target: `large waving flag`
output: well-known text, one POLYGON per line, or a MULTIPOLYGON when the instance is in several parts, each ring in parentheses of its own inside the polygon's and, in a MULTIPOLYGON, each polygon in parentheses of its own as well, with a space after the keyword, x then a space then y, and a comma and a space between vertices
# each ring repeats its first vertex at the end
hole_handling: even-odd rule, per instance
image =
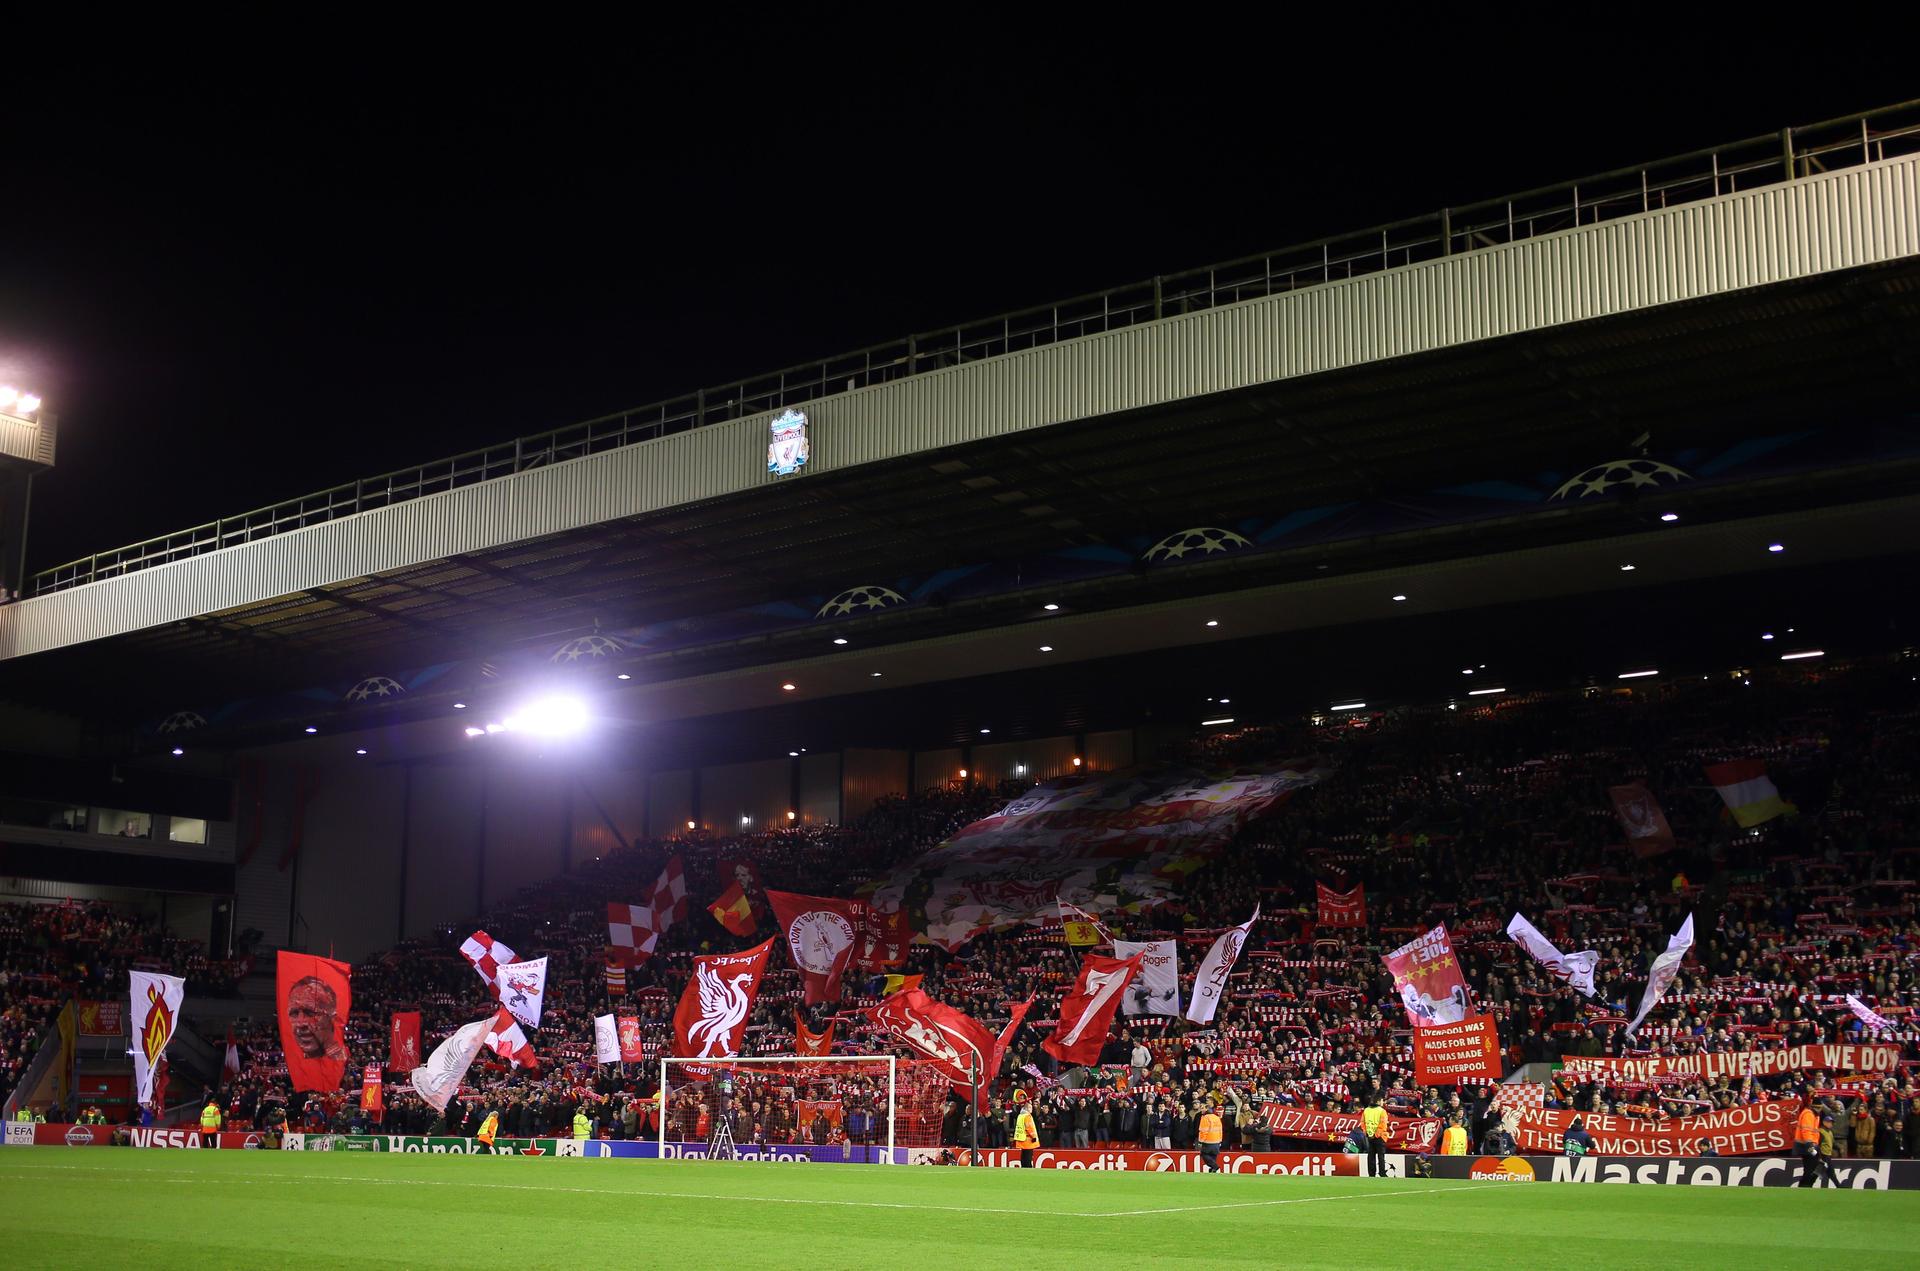
POLYGON ((1141 968, 1124 996, 1122 1013, 1129 1016, 1152 1015, 1178 1017, 1182 1014, 1179 994, 1178 941, 1171 939, 1150 942, 1114 940, 1114 956, 1124 959, 1141 955, 1141 968))
POLYGON ((981 1086, 988 1083, 987 1073, 995 1047, 995 1036, 972 1018, 949 1006, 931 1000, 920 989, 908 989, 863 1012, 877 1027, 932 1060, 948 1080, 966 1087, 979 1075, 981 1086))
POLYGON ((1740 828, 1751 828, 1779 816, 1796 812, 1796 808, 1781 797, 1765 770, 1764 764, 1757 760, 1741 760, 1706 766, 1705 772, 1740 828))
POLYGON ((1211 1022, 1222 999, 1233 967, 1253 926, 1261 915, 1258 904, 1247 922, 1223 932, 1214 942, 1196 974, 1186 1017, 1191 1022, 1204 1025, 1211 1022))
POLYGON ((1520 913, 1516 912, 1507 926, 1507 934, 1536 960, 1558 978, 1566 982, 1586 996, 1595 997, 1594 975, 1599 955, 1594 949, 1564 954, 1520 913))
POLYGON ((1142 954, 1124 960, 1088 953, 1069 994, 1062 1001, 1055 1033, 1041 1042, 1044 1049, 1062 1063, 1074 1065, 1095 1065, 1111 1029, 1111 1022, 1121 1003, 1124 989, 1141 967, 1142 954))
POLYGON ((1609 796, 1631 847, 1637 856, 1649 857, 1673 850, 1676 845, 1674 835, 1656 798, 1643 782, 1636 782, 1609 788, 1609 796))
POLYGON ((1336 891, 1323 883, 1316 883, 1318 910, 1317 926, 1324 928, 1363 928, 1367 926, 1367 915, 1364 886, 1357 884, 1345 892, 1336 891))
POLYGON ((808 1029, 804 1017, 795 1012, 794 1054, 805 1056, 830 1055, 834 1036, 834 1024, 830 1021, 822 1032, 814 1032, 808 1029))
POLYGON ((749 897, 739 883, 734 882, 708 906, 708 911, 715 920, 733 935, 744 937, 752 935, 756 926, 749 897))
POLYGON ((808 1005, 840 999, 842 976, 854 952, 856 940, 865 922, 865 903, 858 900, 816 897, 768 889, 765 894, 775 913, 778 927, 785 935, 792 960, 803 976, 804 1000, 808 1005))
POLYGON ((412 1070, 410 1077, 413 1088, 428 1105, 443 1114, 475 1058, 483 1047, 494 1018, 490 1017, 464 1026, 440 1043, 429 1056, 425 1064, 412 1070))
POLYGON ((500 998, 497 983, 499 967, 503 964, 515 962, 517 955, 511 948, 493 939, 483 930, 475 932, 462 943, 460 952, 486 983, 495 999, 500 998))
POLYGON ((608 960, 610 965, 616 962, 623 966, 637 966, 652 956, 659 936, 670 930, 673 924, 685 917, 688 905, 687 890, 681 858, 676 855, 667 861, 644 905, 608 903, 608 960))
POLYGON ((484 1041, 485 1047, 515 1067, 538 1069, 539 1062, 518 1021, 507 1008, 501 1007, 490 1022, 484 1041))
POLYGON ((281 1041, 293 1091, 331 1092, 340 1088, 349 1060, 343 1032, 351 1013, 351 966, 331 959, 281 950, 277 956, 277 982, 281 1041))
POLYGON ((153 1103, 156 1074, 164 1071, 164 1052, 176 1029, 185 985, 184 978, 133 970, 130 974, 132 1046, 136 1081, 137 1103, 145 1107, 153 1103))
POLYGON ((704 955, 694 959, 694 968, 675 1012, 673 1051, 675 1057, 731 1057, 738 1052, 773 942, 772 938, 739 954, 704 955))
POLYGON ((1470 1013, 1469 992, 1443 923, 1383 957, 1412 1026, 1416 1028, 1463 1022, 1470 1013))
POLYGON ((502 1005, 519 1021, 529 1027, 538 1027, 541 1019, 546 984, 548 957, 507 964, 500 967, 498 985, 502 1005))
POLYGON ((1693 914, 1689 914, 1679 929, 1669 940, 1667 949, 1655 958, 1650 968, 1648 983, 1639 1008, 1626 1030, 1626 1035, 1631 1036, 1663 997, 1677 975, 1684 959, 1694 942, 1693 914))

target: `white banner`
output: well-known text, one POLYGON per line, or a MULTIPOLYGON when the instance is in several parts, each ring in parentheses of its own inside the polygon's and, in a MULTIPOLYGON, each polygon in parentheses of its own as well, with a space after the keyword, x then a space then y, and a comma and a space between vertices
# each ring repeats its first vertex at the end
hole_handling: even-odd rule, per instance
POLYGON ((497 985, 499 1002, 521 1023, 530 1027, 538 1027, 542 1010, 548 958, 541 958, 501 965, 497 985))
POLYGON ((1214 942, 1196 974, 1191 998, 1186 1014, 1187 1020, 1200 1024, 1211 1023, 1224 993, 1228 978, 1252 927, 1259 917, 1260 911, 1257 904, 1253 915, 1244 923, 1223 933, 1214 942))
POLYGON ((437 1111, 443 1113, 483 1044, 494 1017, 490 1017, 462 1027, 439 1044, 421 1067, 415 1068, 410 1075, 413 1087, 423 1100, 437 1111))
POLYGON ((184 978, 133 970, 130 974, 131 1018, 131 1035, 136 1081, 136 1100, 139 1105, 148 1105, 153 1101, 155 1073, 161 1068, 164 1052, 177 1027, 179 1011, 184 994, 184 978))
POLYGON ((1660 1001, 1678 973, 1681 964, 1694 942, 1693 914, 1689 914, 1678 931, 1669 940, 1666 951, 1656 957, 1650 968, 1648 985, 1637 1013, 1625 1031, 1628 1036, 1632 1035, 1654 1007, 1660 1001))
POLYGON ((1565 955, 1522 915, 1516 911, 1506 928, 1507 934, 1538 962, 1559 978, 1590 998, 1595 996, 1594 976, 1599 954, 1593 949, 1565 955))
POLYGON ((600 1063, 619 1063, 622 1059, 616 1017, 612 1014, 595 1016, 594 1023, 596 1061, 600 1063))
POLYGON ((1114 941, 1115 957, 1123 960, 1142 954, 1140 971, 1125 992, 1121 1009, 1123 1015, 1132 1016, 1143 1015, 1180 1016, 1178 957, 1178 941, 1170 939, 1152 942, 1114 941))

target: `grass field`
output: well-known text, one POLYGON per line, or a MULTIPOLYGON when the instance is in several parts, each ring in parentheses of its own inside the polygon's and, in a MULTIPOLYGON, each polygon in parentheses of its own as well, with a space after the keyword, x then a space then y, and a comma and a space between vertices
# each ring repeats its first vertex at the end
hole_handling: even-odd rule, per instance
POLYGON ((572 1159, 44 1148, 0 1150, 0 1267, 285 1267, 388 1266, 528 1269, 552 1267, 935 1268, 1327 1267, 1492 1268, 1848 1267, 1848 1271, 1920 1265, 1920 1193, 1503 1183, 572 1159))

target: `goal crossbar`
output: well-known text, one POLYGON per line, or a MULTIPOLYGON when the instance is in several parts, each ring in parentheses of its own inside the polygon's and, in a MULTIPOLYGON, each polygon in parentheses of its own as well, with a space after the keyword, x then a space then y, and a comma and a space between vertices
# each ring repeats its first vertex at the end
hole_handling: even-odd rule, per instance
POLYGON ((895 1145, 895 1123, 898 1104, 897 1080, 899 1059, 893 1055, 831 1055, 813 1056, 790 1054, 767 1056, 732 1056, 721 1058, 661 1057, 658 1147, 661 1158, 665 1160, 668 1128, 670 1118, 668 1097, 671 1071, 676 1066, 718 1070, 745 1067, 788 1067, 841 1064, 853 1064, 875 1067, 884 1062, 887 1074, 886 1160, 893 1161, 895 1145))

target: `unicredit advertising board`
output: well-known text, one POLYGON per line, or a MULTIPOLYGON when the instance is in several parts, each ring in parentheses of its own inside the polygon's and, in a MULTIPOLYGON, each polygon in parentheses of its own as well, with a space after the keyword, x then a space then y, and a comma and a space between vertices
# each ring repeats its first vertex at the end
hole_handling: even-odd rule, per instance
MULTIPOLYGON (((1034 1168, 1106 1171, 1163 1172, 1202 1172, 1205 1168, 1198 1150, 1135 1150, 1037 1149, 1034 1153, 1034 1168)), ((1359 1176, 1362 1157, 1340 1153, 1261 1153, 1222 1151, 1217 1160, 1222 1173, 1310 1176, 1359 1176)), ((1021 1158, 1017 1149, 951 1149, 958 1163, 994 1167, 1019 1167, 1021 1158)), ((909 1149, 910 1162, 917 1164, 937 1164, 943 1149, 909 1149)), ((1403 1174, 1404 1157, 1393 1153, 1386 1158, 1393 1175, 1403 1174)))

